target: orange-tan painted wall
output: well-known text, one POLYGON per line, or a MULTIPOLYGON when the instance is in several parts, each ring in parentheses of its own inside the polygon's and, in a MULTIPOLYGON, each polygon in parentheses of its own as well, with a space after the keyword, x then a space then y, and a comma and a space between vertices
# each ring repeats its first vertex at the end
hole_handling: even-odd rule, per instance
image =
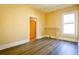
MULTIPOLYGON (((51 37, 53 34, 55 34, 55 30, 53 30, 53 29, 58 29, 56 30, 56 35, 57 35, 57 37, 61 37, 61 30, 62 30, 62 27, 61 26, 62 26, 62 14, 64 14, 65 12, 68 12, 73 10, 77 10, 79 14, 79 5, 75 5, 75 6, 68 7, 61 9, 46 14, 46 18, 45 19, 47 21, 45 22, 45 28, 51 28, 52 29, 49 34, 50 34, 51 37)), ((67 39, 71 41, 77 41, 77 39, 74 38, 74 39, 67 39)), ((47 33, 47 31, 44 32, 47 33)), ((78 27, 79 28, 79 26, 78 27)), ((45 29, 45 30, 47 30, 45 29)), ((79 16, 79 15, 78 16, 79 16)), ((78 19, 79 20, 79 19, 78 19)), ((79 21, 78 21, 79 22, 79 21)), ((49 32, 49 31, 48 31, 49 32)), ((79 33, 79 32, 78 32, 79 33)))
MULTIPOLYGON (((11 42, 15 42, 21 40, 27 40, 28 38, 28 16, 31 16, 29 15, 33 16, 37 16, 40 24, 39 25, 39 34, 38 32, 39 37, 45 35, 45 33, 51 32, 50 35, 53 35, 53 32, 55 35, 55 32, 51 31, 46 31, 45 28, 53 28, 51 29, 55 28, 58 30, 56 31, 58 36, 56 37, 60 37, 61 35, 61 17, 62 13, 67 12, 73 10, 77 10, 79 15, 79 5, 70 7, 57 10, 46 14, 42 12, 32 8, 30 6, 26 5, 8 5, 4 4, 6 5, 0 5, 0 45, 5 44, 11 42)), ((78 41, 76 40, 71 40, 70 38, 70 41, 78 41)), ((78 34, 79 32, 79 27, 78 28, 78 34)), ((78 21, 79 22, 79 18, 78 21)), ((79 25, 79 23, 77 24, 79 25)))
POLYGON ((39 36, 42 36, 43 34, 43 28, 45 16, 44 13, 30 7, 31 6, 25 5, 8 5, 4 4, 6 5, 0 5, 0 45, 3 44, 5 44, 11 42, 15 42, 21 40, 27 40, 28 38, 28 16, 34 16, 38 17, 39 23, 40 21, 39 28, 39 36))

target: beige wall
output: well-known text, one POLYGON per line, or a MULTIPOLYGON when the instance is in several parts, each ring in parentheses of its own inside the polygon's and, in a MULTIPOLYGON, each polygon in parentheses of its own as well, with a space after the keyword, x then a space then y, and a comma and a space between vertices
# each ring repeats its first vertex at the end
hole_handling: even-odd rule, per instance
MULTIPOLYGON (((67 7, 67 8, 60 9, 46 14, 46 22, 45 22, 46 24, 45 24, 45 28, 51 28, 51 30, 49 34, 50 34, 51 37, 53 34, 55 34, 55 30, 53 30, 55 28, 55 29, 58 29, 56 30, 57 35, 56 38, 58 38, 61 37, 62 14, 66 12, 69 12, 69 11, 76 10, 79 12, 79 5, 75 5, 75 6, 67 7)), ((71 41, 77 41, 77 39, 71 37, 68 37, 66 36, 66 38, 72 38, 72 39, 67 39, 71 41)), ((45 34, 47 31, 45 31, 45 34)), ((79 20, 79 19, 78 20, 79 20)), ((79 27, 79 26, 78 26, 79 27)), ((46 30, 46 29, 45 29, 46 30)), ((49 31, 48 31, 49 32, 49 31)), ((64 36, 65 37, 65 36, 64 36)))
MULTIPOLYGON (((5 44, 11 42, 15 42, 21 40, 27 40, 28 38, 28 16, 37 16, 39 21, 39 34, 38 32, 39 37, 45 35, 45 33, 51 32, 50 35, 54 35, 55 34, 55 30, 56 28, 57 37, 60 37, 61 35, 61 17, 62 13, 73 10, 78 10, 78 14, 79 12, 79 4, 78 6, 74 6, 58 10, 57 10, 53 12, 48 13, 46 14, 30 7, 31 6, 25 5, 0 5, 0 45, 3 44, 5 44), (50 30, 51 31, 46 31, 45 27, 46 28, 49 28, 50 30), (54 29, 52 32, 50 28, 54 29)), ((76 40, 70 40, 73 41, 78 41, 76 40)), ((78 21, 79 22, 79 18, 78 21)), ((79 25, 79 23, 77 24, 79 25)), ((78 32, 79 34, 79 31, 78 32)))
MULTIPOLYGON (((79 41, 79 15, 78 17, 78 43, 79 41)), ((78 6, 78 16, 79 14, 79 4, 78 6)))
POLYGON ((42 36, 43 34, 43 30, 44 20, 45 16, 44 13, 39 11, 32 8, 27 5, 0 5, 0 45, 3 44, 5 44, 11 42, 15 42, 21 40, 25 39, 24 40, 28 39, 28 16, 34 16, 38 17, 39 23, 40 23, 39 28, 39 36, 42 36))

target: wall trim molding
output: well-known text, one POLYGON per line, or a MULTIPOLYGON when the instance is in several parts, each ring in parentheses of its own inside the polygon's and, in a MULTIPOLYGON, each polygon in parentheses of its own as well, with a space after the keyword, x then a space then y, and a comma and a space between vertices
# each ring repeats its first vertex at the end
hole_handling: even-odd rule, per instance
POLYGON ((74 38, 71 38, 59 37, 56 38, 55 36, 44 35, 43 37, 48 37, 55 38, 61 40, 69 41, 73 42, 77 42, 77 40, 74 40, 77 38, 72 39, 74 38), (70 39, 71 39, 71 40, 70 41, 70 39))
POLYGON ((58 39, 67 41, 76 42, 77 42, 77 40, 70 38, 59 37, 58 39), (70 39, 71 39, 71 40, 70 41, 70 39))
POLYGON ((27 42, 29 42, 29 40, 27 39, 18 41, 14 42, 11 42, 6 44, 0 45, 0 50, 6 49, 12 47, 17 46, 23 44, 27 42))
POLYGON ((46 36, 40 36, 38 37, 36 38, 38 39, 40 39, 46 36))
MULTIPOLYGON (((29 39, 22 39, 24 40, 15 41, 17 42, 12 42, 5 44, 0 45, 0 50, 6 49, 9 48, 16 46, 29 42, 29 39)), ((40 36, 38 37, 36 38, 38 39, 43 38, 45 36, 40 36)))
MULTIPOLYGON (((0 45, 0 50, 1 50, 9 48, 23 44, 29 42, 29 39, 24 39, 26 40, 15 41, 17 42, 11 42, 6 44, 0 45)), ((76 42, 78 41, 73 40, 75 41, 69 40, 65 40, 69 38, 58 37, 60 38, 57 38, 56 39, 69 41, 76 42)), ((47 35, 43 35, 45 36, 40 36, 36 38, 39 39, 45 37, 50 37, 47 35)), ((56 38, 54 37, 52 36, 51 38, 56 38)))

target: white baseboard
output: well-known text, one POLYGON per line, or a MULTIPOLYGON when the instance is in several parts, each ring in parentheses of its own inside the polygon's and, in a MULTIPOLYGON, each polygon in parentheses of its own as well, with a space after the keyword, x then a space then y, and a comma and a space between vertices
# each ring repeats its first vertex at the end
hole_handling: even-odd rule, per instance
POLYGON ((69 38, 59 37, 57 38, 54 36, 45 35, 44 37, 48 37, 55 38, 60 40, 64 40, 68 41, 77 42, 77 39, 73 39, 69 38))
MULTIPOLYGON (((12 47, 17 46, 23 44, 30 41, 27 39, 28 40, 25 39, 26 40, 22 40, 15 42, 11 42, 6 44, 0 45, 0 50, 1 50, 12 47)), ((43 38, 45 36, 40 36, 38 37, 36 38, 38 39, 43 38)))
MULTIPOLYGON (((1 50, 12 47, 23 44, 30 41, 27 39, 28 40, 25 39, 26 40, 22 40, 15 42, 8 43, 6 44, 0 45, 0 50, 1 50)), ((64 40, 70 41, 77 42, 76 40, 66 40, 69 38, 64 38, 61 37, 57 39, 64 40)), ((40 36, 36 38, 39 39, 45 37, 50 37, 47 35, 43 35, 45 36, 40 36)), ((54 38, 53 36, 52 38, 54 38)))
POLYGON ((6 44, 0 45, 0 50, 1 50, 12 47, 23 44, 30 41, 27 39, 28 40, 25 39, 26 40, 22 40, 15 42, 8 43, 6 44))
POLYGON ((60 37, 57 39, 63 40, 75 42, 77 42, 77 38, 75 41, 75 39, 67 38, 60 37))
POLYGON ((38 39, 40 39, 46 36, 40 36, 38 37, 36 38, 38 39))

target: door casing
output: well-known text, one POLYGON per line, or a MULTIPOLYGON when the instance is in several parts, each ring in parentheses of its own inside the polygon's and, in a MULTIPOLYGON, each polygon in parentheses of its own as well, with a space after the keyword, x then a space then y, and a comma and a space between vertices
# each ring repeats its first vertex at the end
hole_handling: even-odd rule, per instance
POLYGON ((34 42, 36 39, 36 23, 35 19, 38 19, 34 17, 30 17, 30 42, 34 42))
POLYGON ((36 39, 37 39, 39 35, 38 36, 39 32, 39 24, 38 17, 36 16, 29 16, 28 19, 28 40, 30 43, 30 17, 32 17, 37 18, 33 21, 36 21, 36 39))

